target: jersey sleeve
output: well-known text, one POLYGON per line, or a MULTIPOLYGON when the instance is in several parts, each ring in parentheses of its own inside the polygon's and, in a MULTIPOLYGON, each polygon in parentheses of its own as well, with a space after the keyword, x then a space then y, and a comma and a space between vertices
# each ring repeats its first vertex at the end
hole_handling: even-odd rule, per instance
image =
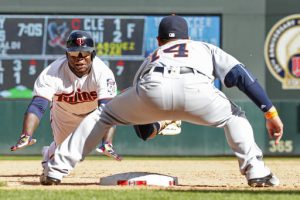
POLYGON ((215 76, 221 80, 224 85, 224 80, 226 75, 232 68, 238 64, 241 64, 238 60, 221 49, 215 46, 211 45, 210 44, 211 49, 214 67, 214 72, 215 76))
POLYGON ((52 76, 48 75, 48 69, 50 68, 46 68, 38 77, 34 85, 34 90, 33 95, 35 96, 39 96, 43 97, 48 100, 51 101, 56 91, 56 81, 52 79, 52 76))
POLYGON ((100 84, 98 88, 98 99, 110 99, 116 96, 117 94, 117 86, 113 72, 107 67, 107 69, 103 71, 101 76, 100 77, 100 84))

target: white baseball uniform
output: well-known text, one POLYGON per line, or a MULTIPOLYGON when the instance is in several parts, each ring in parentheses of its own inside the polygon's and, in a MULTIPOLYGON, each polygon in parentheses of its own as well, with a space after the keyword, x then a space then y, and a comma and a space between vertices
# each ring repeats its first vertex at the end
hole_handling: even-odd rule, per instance
POLYGON ((49 162, 47 167, 44 172, 47 176, 61 180, 63 176, 68 175, 78 161, 83 159, 100 141, 109 128, 114 125, 144 124, 167 119, 187 121, 196 124, 224 128, 228 143, 234 152, 238 159, 241 173, 245 175, 248 180, 253 178, 262 177, 269 175, 270 171, 264 164, 262 160, 262 153, 255 143, 251 126, 245 116, 243 111, 229 100, 221 91, 214 87, 213 81, 216 76, 224 83, 224 79, 226 75, 235 65, 240 64, 240 62, 219 48, 210 44, 189 40, 174 40, 160 47, 150 56, 144 62, 135 76, 134 85, 123 93, 117 96, 102 108, 97 110, 92 114, 85 118, 73 134, 66 139, 55 151, 54 159, 49 162))
MULTIPOLYGON (((117 89, 113 72, 97 57, 93 58, 93 63, 89 74, 80 78, 78 77, 70 70, 66 56, 64 56, 56 60, 43 70, 37 79, 34 86, 34 96, 39 96, 51 101, 50 112, 50 119, 53 132, 54 140, 57 145, 63 142, 68 135, 73 132, 80 123, 84 117, 95 110, 98 106, 98 100, 103 99, 111 99, 116 95, 117 89)), ((54 143, 52 143, 52 152, 55 145, 53 148, 54 143)))

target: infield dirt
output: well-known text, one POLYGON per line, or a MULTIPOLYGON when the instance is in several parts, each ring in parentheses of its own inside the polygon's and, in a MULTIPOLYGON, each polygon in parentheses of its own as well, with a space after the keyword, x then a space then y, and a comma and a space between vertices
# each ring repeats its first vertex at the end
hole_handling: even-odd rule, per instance
MULTIPOLYGON (((1 189, 41 189, 47 187, 47 189, 125 189, 129 187, 141 187, 139 186, 99 186, 99 178, 120 173, 135 172, 145 172, 158 173, 166 175, 178 177, 178 181, 179 185, 166 188, 166 189, 187 190, 252 190, 247 184, 245 178, 239 173, 237 160, 233 158, 226 159, 222 158, 199 159, 170 159, 166 158, 162 159, 139 160, 126 158, 120 162, 112 160, 101 159, 97 160, 86 160, 78 164, 69 176, 64 178, 61 185, 55 186, 42 186, 39 182, 39 176, 42 170, 39 160, 22 161, 18 160, 16 161, 0 160, 0 182, 6 182, 6 186, 2 186, 1 189)), ((266 164, 281 181, 280 186, 271 190, 300 190, 300 159, 293 158, 289 159, 275 158, 265 159, 266 164)), ((157 188, 152 186, 151 188, 157 188)))

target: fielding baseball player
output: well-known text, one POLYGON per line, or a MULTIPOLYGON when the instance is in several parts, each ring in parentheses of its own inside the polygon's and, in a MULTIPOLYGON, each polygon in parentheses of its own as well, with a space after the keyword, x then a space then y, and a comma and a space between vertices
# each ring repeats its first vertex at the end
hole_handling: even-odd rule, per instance
MULTIPOLYGON (((74 131, 81 121, 85 117, 96 109, 98 105, 105 104, 116 95, 116 87, 115 78, 112 72, 95 54, 94 41, 88 33, 80 30, 75 30, 69 36, 67 42, 66 56, 59 58, 49 65, 39 76, 34 85, 34 96, 26 112, 23 125, 23 130, 19 140, 16 145, 11 148, 12 151, 34 144, 36 141, 32 136, 50 102, 51 102, 51 126, 53 131, 54 141, 51 145, 43 148, 43 164, 52 156, 57 144, 61 144, 70 133, 74 131)), ((118 160, 122 159, 115 152, 112 147, 111 143, 107 142, 102 145, 103 153, 118 160)), ((115 128, 113 127, 108 134, 110 142, 115 128)))
MULTIPOLYGON (((275 137, 275 143, 278 144, 283 134, 283 125, 274 106, 256 79, 246 68, 242 63, 216 46, 202 42, 189 40, 187 22, 180 16, 172 15, 164 18, 160 22, 157 40, 160 47, 146 59, 135 76, 134 85, 123 93, 119 95, 83 120, 74 133, 58 146, 53 158, 47 163, 41 183, 45 185, 59 184, 64 176, 68 175, 78 162, 84 158, 98 143, 109 129, 114 125, 146 124, 165 119, 188 121, 195 124, 223 128, 229 145, 232 149, 238 160, 240 172, 245 176, 249 185, 253 187, 277 186, 279 181, 264 164, 262 152, 255 142, 252 128, 241 109, 233 103, 220 91, 213 84, 215 77, 219 78, 226 87, 236 86, 248 96, 265 114, 266 126, 271 137, 275 137)), ((159 129, 158 124, 148 125, 148 133, 145 137, 153 138, 159 129)))

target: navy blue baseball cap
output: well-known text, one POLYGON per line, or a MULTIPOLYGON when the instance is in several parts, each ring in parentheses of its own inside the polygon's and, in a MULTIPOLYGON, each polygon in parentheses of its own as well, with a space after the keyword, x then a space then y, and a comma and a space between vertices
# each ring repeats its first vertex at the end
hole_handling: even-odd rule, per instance
POLYGON ((158 36, 161 39, 188 39, 189 37, 188 30, 188 26, 186 20, 182 17, 173 14, 173 15, 168 16, 163 18, 160 23, 159 25, 158 36))
POLYGON ((95 45, 94 41, 92 37, 89 33, 82 30, 75 30, 71 32, 67 40, 66 49, 68 52, 77 51, 94 51, 95 49, 95 45))

